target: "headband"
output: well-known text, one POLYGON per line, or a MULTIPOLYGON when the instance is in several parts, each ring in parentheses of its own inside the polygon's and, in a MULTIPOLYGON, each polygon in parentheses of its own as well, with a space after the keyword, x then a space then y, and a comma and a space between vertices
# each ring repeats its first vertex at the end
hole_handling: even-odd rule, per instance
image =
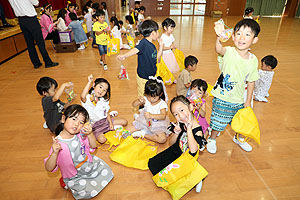
POLYGON ((165 88, 164 82, 156 77, 152 76, 149 76, 149 79, 154 80, 157 82, 162 84, 165 97, 165 101, 167 104, 168 100, 168 96, 166 90, 166 86, 165 88))

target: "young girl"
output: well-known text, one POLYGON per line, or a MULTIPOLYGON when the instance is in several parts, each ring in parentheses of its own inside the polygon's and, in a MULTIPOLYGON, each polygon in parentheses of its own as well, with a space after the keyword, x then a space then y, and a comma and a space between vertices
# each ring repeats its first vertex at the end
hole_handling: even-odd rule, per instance
POLYGON ((132 103, 133 107, 144 105, 144 110, 140 112, 139 116, 137 116, 135 120, 132 124, 126 129, 131 132, 133 137, 144 137, 155 142, 160 143, 165 143, 167 139, 166 133, 169 122, 169 118, 167 116, 167 111, 168 107, 166 101, 167 103, 167 96, 164 85, 162 80, 155 77, 149 77, 149 80, 145 83, 144 97, 141 97, 132 103))
POLYGON ((106 2, 101 2, 100 7, 100 9, 104 11, 105 15, 105 21, 109 26, 109 17, 107 7, 106 2))
MULTIPOLYGON (((197 156, 199 148, 203 147, 206 143, 201 127, 193 116, 192 109, 193 111, 193 106, 186 97, 182 95, 175 97, 171 100, 170 107, 171 111, 177 122, 176 124, 172 123, 172 125, 168 128, 171 132, 170 139, 169 141, 171 146, 167 149, 150 159, 148 163, 149 168, 152 174, 155 175, 168 167, 174 161, 178 158, 189 148, 189 154, 193 156, 193 157, 197 156)), ((200 192, 202 187, 202 180, 204 177, 199 180, 193 181, 186 180, 186 184, 190 184, 190 188, 196 185, 196 192, 200 192)))
POLYGON ((253 16, 254 10, 254 8, 250 7, 249 7, 245 9, 245 13, 243 17, 245 19, 251 19, 255 20, 259 19, 259 16, 253 16))
POLYGON ((109 82, 103 78, 97 78, 93 84, 93 75, 89 75, 87 84, 83 90, 81 95, 81 99, 83 107, 86 108, 90 116, 91 121, 93 124, 92 129, 93 127, 93 132, 98 141, 102 144, 106 142, 106 138, 104 136, 105 133, 111 130, 114 130, 114 125, 119 125, 126 126, 128 121, 122 118, 116 119, 112 119, 108 113, 110 108, 109 103, 110 95, 111 95, 109 82))
POLYGON ((114 38, 118 38, 120 41, 120 49, 130 49, 130 46, 126 44, 123 44, 122 37, 121 28, 119 24, 118 19, 115 17, 111 17, 111 18, 110 22, 112 23, 112 27, 113 27, 111 31, 111 35, 112 34, 114 38))
MULTIPOLYGON (((205 118, 206 112, 206 101, 203 97, 205 94, 208 87, 207 82, 201 79, 196 79, 192 81, 187 97, 194 106, 193 112, 194 116, 194 117, 202 128, 203 132, 205 135, 205 137, 210 134, 211 128, 210 130, 209 125, 205 118)), ((204 150, 204 148, 199 150, 204 150)))
POLYGON ((69 16, 70 17, 72 21, 69 25, 68 27, 73 31, 74 35, 74 37, 76 44, 80 44, 80 47, 77 49, 81 50, 85 49, 84 43, 88 41, 88 39, 82 27, 81 23, 77 18, 76 14, 74 13, 70 13, 69 16))
POLYGON ((75 8, 75 4, 71 3, 70 2, 67 6, 67 14, 65 18, 66 27, 67 25, 68 27, 71 22, 72 21, 69 15, 71 13, 75 13, 77 18, 77 14, 75 8))
POLYGON ((84 8, 82 11, 82 12, 84 16, 84 22, 86 23, 87 29, 87 35, 89 36, 91 35, 92 27, 93 22, 91 13, 89 12, 87 8, 84 8))
POLYGON ((59 21, 53 22, 52 15, 51 17, 52 8, 51 4, 47 3, 46 2, 43 6, 43 13, 41 17, 40 22, 42 33, 44 40, 53 40, 54 45, 59 43, 59 37, 58 32, 56 29, 56 27, 59 21))
POLYGON ((125 19, 127 24, 126 33, 130 34, 131 37, 135 38, 134 28, 133 26, 134 24, 132 16, 128 15, 124 17, 126 18, 125 19))
POLYGON ((57 27, 58 31, 66 31, 68 28, 65 23, 65 19, 67 14, 67 11, 64 9, 60 9, 57 17, 58 21, 57 27))
POLYGON ((172 19, 168 18, 167 18, 162 22, 162 26, 164 30, 164 32, 161 36, 161 38, 163 41, 164 46, 163 51, 164 49, 162 56, 163 60, 170 71, 172 73, 176 73, 179 71, 179 67, 174 54, 172 50, 176 48, 174 44, 175 39, 174 38, 173 34, 172 34, 176 25, 174 21, 172 19))
POLYGON ((96 148, 96 140, 93 134, 91 134, 91 129, 90 125, 85 124, 88 120, 88 113, 82 106, 75 104, 68 107, 64 112, 62 120, 63 124, 59 125, 56 130, 59 134, 55 139, 53 136, 53 143, 48 156, 44 161, 46 170, 50 172, 55 172, 59 167, 61 172, 63 180, 67 188, 71 191, 74 198, 77 199, 89 199, 97 195, 112 179, 114 175, 111 169, 104 161, 97 157, 90 154, 90 148, 96 148))

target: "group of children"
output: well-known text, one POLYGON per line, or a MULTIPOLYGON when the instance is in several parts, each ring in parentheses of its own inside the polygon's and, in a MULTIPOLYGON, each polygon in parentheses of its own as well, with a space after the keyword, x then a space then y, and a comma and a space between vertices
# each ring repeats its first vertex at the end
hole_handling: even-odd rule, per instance
MULTIPOLYGON (((146 20, 140 25, 139 30, 144 37, 137 46, 122 55, 118 55, 118 59, 123 60, 130 56, 137 54, 138 58, 137 74, 136 78, 138 97, 131 105, 135 107, 143 107, 133 122, 127 126, 127 119, 112 117, 109 112, 110 108, 109 103, 111 92, 111 87, 108 81, 103 78, 94 79, 91 74, 88 78, 88 82, 80 95, 82 105, 72 105, 67 107, 71 102, 65 104, 58 100, 65 88, 71 86, 73 83, 65 83, 56 91, 57 85, 56 81, 48 77, 41 78, 37 85, 38 92, 43 95, 42 102, 46 123, 50 130, 56 133, 49 156, 45 161, 46 169, 53 172, 57 167, 61 168, 63 180, 76 199, 94 197, 113 179, 113 173, 108 165, 98 157, 90 155, 89 150, 96 147, 96 140, 102 144, 106 142, 105 133, 114 129, 116 125, 125 126, 133 137, 144 137, 158 143, 166 143, 168 136, 171 146, 167 149, 149 160, 149 168, 154 176, 187 151, 193 157, 206 147, 208 152, 213 154, 217 152, 216 139, 218 132, 223 131, 233 118, 237 111, 245 107, 250 107, 254 91, 255 99, 260 100, 268 96, 268 92, 277 62, 276 58, 269 56, 262 59, 262 69, 258 72, 258 61, 255 55, 249 52, 250 46, 258 41, 258 35, 260 31, 260 25, 252 19, 245 19, 238 22, 234 28, 233 40, 235 47, 223 47, 218 34, 215 45, 219 63, 220 74, 211 92, 214 97, 212 103, 212 112, 209 125, 205 118, 206 112, 204 96, 208 87, 207 83, 202 79, 192 79, 191 72, 196 70, 198 61, 195 56, 187 56, 184 63, 186 68, 179 75, 176 87, 177 96, 171 100, 170 110, 177 121, 169 126, 169 120, 167 116, 168 106, 168 96, 163 82, 160 77, 155 77, 157 63, 165 52, 175 47, 174 40, 171 35, 176 25, 168 17, 163 23, 165 34, 168 39, 159 38, 158 25, 154 20, 146 20), (247 98, 244 102, 245 83, 247 86, 247 98), (153 43, 157 39, 159 44, 159 51, 153 43), (65 152, 66 147, 71 151, 65 152)), ((97 11, 99 21, 95 23, 93 28, 100 43, 104 40, 100 35, 106 31, 108 25, 105 21, 104 14, 97 11)), ((232 140, 246 151, 251 151, 252 147, 246 142, 241 142, 243 138, 237 139, 235 135, 232 140)), ((202 185, 202 180, 195 183, 196 191, 200 192, 202 185)), ((104 43, 99 51, 105 51, 104 43)))

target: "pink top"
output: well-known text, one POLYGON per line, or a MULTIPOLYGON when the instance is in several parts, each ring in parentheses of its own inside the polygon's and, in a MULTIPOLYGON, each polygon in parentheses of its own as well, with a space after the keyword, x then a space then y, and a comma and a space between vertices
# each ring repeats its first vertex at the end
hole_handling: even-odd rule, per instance
POLYGON ((48 33, 51 33, 52 32, 54 28, 53 21, 52 17, 45 14, 43 14, 40 19, 40 23, 43 37, 45 39, 47 37, 48 33))
MULTIPOLYGON (((67 14, 65 18, 65 23, 67 27, 68 27, 68 26, 72 20, 70 19, 69 14, 70 13, 68 9, 67 11, 67 14)), ((78 16, 76 11, 74 9, 74 13, 77 15, 75 16, 78 16)))
MULTIPOLYGON (((62 149, 59 152, 57 157, 56 166, 52 171, 52 172, 56 172, 59 167, 63 178, 70 178, 76 175, 77 174, 77 170, 75 167, 67 144, 59 142, 59 145, 60 143, 62 149)), ((84 139, 79 135, 81 134, 77 134, 77 136, 82 143, 84 144, 85 148, 85 152, 88 157, 88 161, 91 162, 93 161, 92 157, 90 154, 90 148, 88 139, 86 136, 84 139)), ((46 163, 53 151, 52 146, 49 153, 49 156, 45 159, 44 160, 45 165, 46 163)))

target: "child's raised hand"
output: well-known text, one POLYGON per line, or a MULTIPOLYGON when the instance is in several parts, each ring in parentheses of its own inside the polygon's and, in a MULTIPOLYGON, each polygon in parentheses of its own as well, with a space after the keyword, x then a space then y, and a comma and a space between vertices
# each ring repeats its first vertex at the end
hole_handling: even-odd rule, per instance
POLYGON ((61 146, 54 137, 55 136, 52 136, 53 144, 52 143, 52 148, 54 153, 57 153, 61 150, 61 146))
POLYGON ((176 122, 176 124, 172 122, 171 122, 174 126, 174 132, 175 134, 179 134, 181 132, 181 128, 180 127, 179 122, 176 122))
POLYGON ((125 58, 125 55, 118 55, 117 58, 118 59, 122 61, 125 60, 126 56, 125 58))
POLYGON ((93 75, 91 73, 88 77, 88 82, 93 82, 93 75))

